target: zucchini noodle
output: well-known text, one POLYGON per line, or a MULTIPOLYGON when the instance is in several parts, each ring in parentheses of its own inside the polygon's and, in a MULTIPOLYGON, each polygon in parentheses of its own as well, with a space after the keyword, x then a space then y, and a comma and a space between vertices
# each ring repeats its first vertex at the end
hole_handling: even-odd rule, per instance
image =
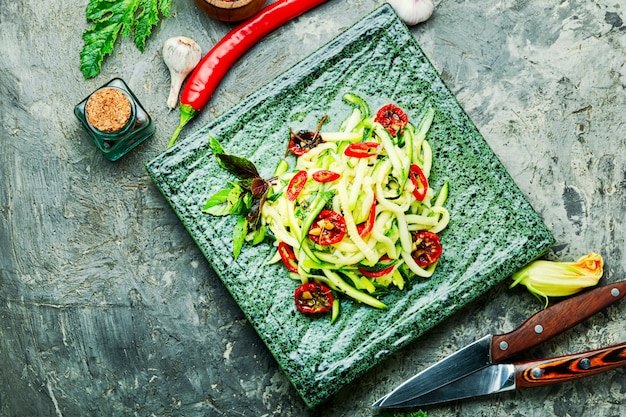
MULTIPOLYGON (((447 227, 450 216, 444 205, 448 194, 447 181, 437 192, 425 183, 431 172, 433 153, 426 137, 434 118, 434 109, 426 108, 416 126, 408 122, 395 132, 381 121, 370 115, 368 105, 355 94, 347 94, 343 99, 353 106, 352 113, 343 121, 340 131, 320 132, 321 142, 298 157, 292 169, 281 173, 273 180, 270 195, 261 208, 262 224, 270 230, 278 244, 283 241, 293 249, 298 267, 298 274, 289 273, 303 282, 316 281, 324 283, 351 298, 377 308, 387 307, 375 297, 391 286, 404 288, 405 280, 415 277, 427 278, 433 274, 439 257, 428 265, 420 267, 416 253, 416 233, 422 231, 438 233, 447 227), (338 225, 333 223, 325 229, 324 223, 319 223, 322 210, 337 213, 344 224, 339 223, 344 232, 339 241, 324 243, 311 238, 314 228, 319 233, 339 233, 338 225), (318 181, 315 175, 331 171, 333 178, 318 181), (302 177, 304 182, 298 189, 291 189, 302 177), (372 154, 356 154, 354 149, 372 154), (425 176, 418 179, 416 172, 425 176)), ((282 258, 275 254, 270 262, 278 262, 282 258)))

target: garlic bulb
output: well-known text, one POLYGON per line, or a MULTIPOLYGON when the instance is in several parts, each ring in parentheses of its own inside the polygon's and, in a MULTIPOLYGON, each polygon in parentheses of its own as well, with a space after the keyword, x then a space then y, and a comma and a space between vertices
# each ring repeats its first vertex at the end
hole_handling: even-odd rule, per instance
POLYGON ((202 55, 201 47, 192 39, 182 36, 166 39, 162 49, 162 57, 169 70, 170 74, 171 84, 167 104, 170 109, 175 108, 178 101, 179 94, 183 81, 187 76, 198 64, 202 55))
POLYGON ((433 0, 388 0, 388 2, 394 9, 400 18, 409 26, 418 24, 427 20, 432 16, 434 9, 434 5, 433 0))

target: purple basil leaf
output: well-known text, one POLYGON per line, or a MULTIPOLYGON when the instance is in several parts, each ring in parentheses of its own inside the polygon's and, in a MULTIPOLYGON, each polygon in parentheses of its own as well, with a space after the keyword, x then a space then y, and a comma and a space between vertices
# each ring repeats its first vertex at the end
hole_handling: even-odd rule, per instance
POLYGON ((248 159, 225 153, 217 153, 215 156, 225 169, 226 169, 234 175, 241 179, 251 179, 259 177, 259 174, 254 164, 250 161, 248 159))

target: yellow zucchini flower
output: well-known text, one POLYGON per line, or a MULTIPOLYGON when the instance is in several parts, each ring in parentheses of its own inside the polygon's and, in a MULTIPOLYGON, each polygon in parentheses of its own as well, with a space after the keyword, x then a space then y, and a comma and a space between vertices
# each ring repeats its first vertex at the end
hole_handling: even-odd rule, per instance
POLYGON ((572 295, 586 288, 597 285, 603 273, 603 257, 595 252, 582 257, 576 262, 559 262, 540 260, 532 262, 511 276, 514 282, 508 287, 511 288, 519 284, 526 286, 529 291, 538 298, 545 300, 545 307, 548 307, 548 297, 560 297, 572 295))

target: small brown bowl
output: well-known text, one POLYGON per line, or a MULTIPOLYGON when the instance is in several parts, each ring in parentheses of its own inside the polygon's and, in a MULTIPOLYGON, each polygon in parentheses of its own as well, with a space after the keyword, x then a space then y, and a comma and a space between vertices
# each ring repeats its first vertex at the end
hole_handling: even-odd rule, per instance
POLYGON ((208 15, 220 21, 233 22, 244 20, 250 17, 263 7, 266 1, 267 0, 234 0, 230 1, 226 0, 194 0, 197 6, 208 15))

